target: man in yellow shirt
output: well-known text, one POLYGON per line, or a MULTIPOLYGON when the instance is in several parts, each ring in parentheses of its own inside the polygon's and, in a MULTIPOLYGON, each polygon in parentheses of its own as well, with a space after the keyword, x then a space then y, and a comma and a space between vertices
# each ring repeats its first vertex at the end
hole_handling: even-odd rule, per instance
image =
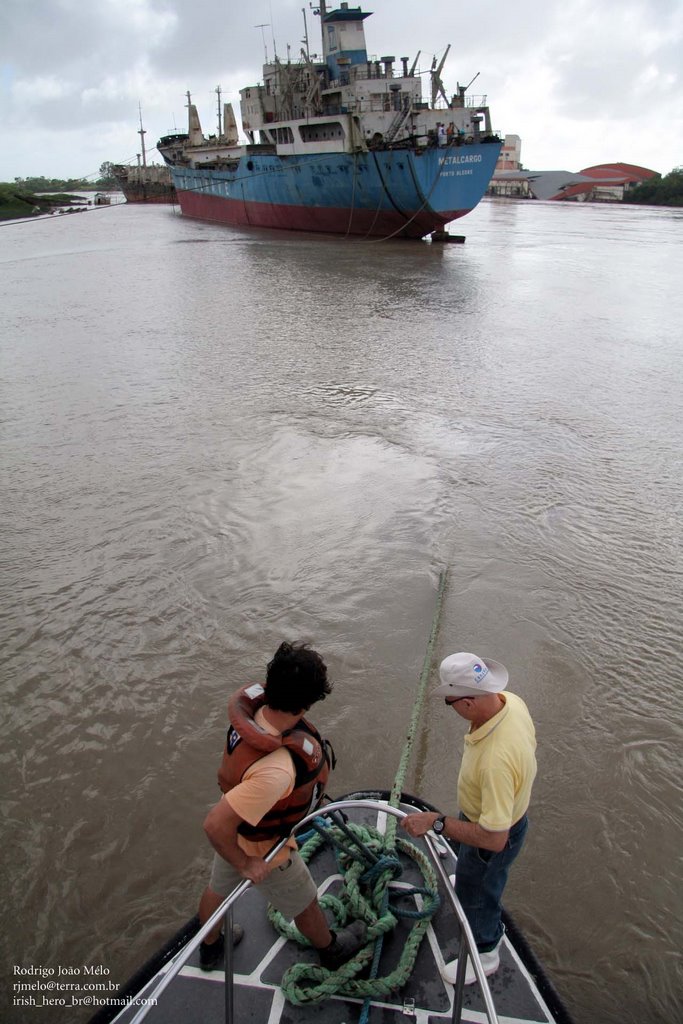
MULTIPOLYGON (((459 817, 423 812, 407 816, 401 824, 411 836, 422 836, 430 829, 459 844, 455 889, 472 929, 485 973, 489 976, 499 968, 499 945, 503 935, 501 899, 511 865, 521 850, 528 827, 527 812, 536 771, 534 726, 524 701, 513 693, 505 693, 509 674, 501 663, 466 652, 459 652, 444 659, 440 666, 440 685, 432 692, 471 724, 465 742, 458 782, 459 817)), ((448 983, 455 982, 457 964, 456 960, 445 965, 442 975, 448 983)), ((475 979, 473 965, 468 961, 465 982, 470 985, 475 979)))
MULTIPOLYGON (((317 888, 292 839, 271 862, 263 859, 276 842, 290 833, 292 827, 319 804, 330 767, 325 743, 303 714, 332 691, 322 657, 304 644, 283 643, 267 667, 265 687, 258 684, 244 687, 232 696, 229 706, 230 725, 218 778, 224 795, 207 815, 204 827, 215 853, 210 883, 203 893, 199 909, 200 924, 206 922, 238 884, 247 879, 256 884, 276 909, 292 920, 317 950, 322 966, 335 971, 364 945, 366 929, 358 920, 337 933, 331 931, 317 899, 317 888)), ((207 971, 221 964, 225 943, 218 924, 200 946, 200 966, 207 971)))

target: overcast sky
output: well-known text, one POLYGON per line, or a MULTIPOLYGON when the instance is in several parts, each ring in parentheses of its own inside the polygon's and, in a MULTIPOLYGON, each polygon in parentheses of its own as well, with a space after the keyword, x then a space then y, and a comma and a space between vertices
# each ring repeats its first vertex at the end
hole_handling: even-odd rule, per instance
MULTIPOLYGON (((149 159, 159 159, 153 145, 163 133, 186 130, 185 93, 190 90, 207 134, 216 129, 216 85, 222 86, 224 101, 232 101, 239 121, 239 88, 259 82, 265 47, 272 58, 274 43, 279 57, 297 56, 305 30, 302 9, 306 8, 311 51, 320 52, 320 20, 302 0, 0 0, 0 182, 28 176, 67 177, 96 176, 103 161, 134 162, 139 151, 138 107, 141 103, 149 159)), ((408 56, 411 65, 419 49, 422 71, 452 43, 443 76, 448 94, 479 75, 470 92, 488 97, 493 124, 500 133, 521 136, 523 166, 533 170, 565 169, 575 171, 595 163, 620 161, 638 164, 665 173, 683 164, 683 0, 478 0, 377 0, 362 7, 375 15, 365 22, 368 51, 374 55, 408 56)))

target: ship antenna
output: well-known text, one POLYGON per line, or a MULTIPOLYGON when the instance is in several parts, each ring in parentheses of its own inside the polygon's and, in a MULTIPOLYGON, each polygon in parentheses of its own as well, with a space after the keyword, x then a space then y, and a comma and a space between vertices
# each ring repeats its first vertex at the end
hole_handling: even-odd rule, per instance
POLYGON ((145 147, 144 136, 146 132, 143 127, 141 110, 141 106, 139 102, 139 108, 140 128, 138 132, 140 136, 141 140, 142 164, 143 167, 146 167, 146 154, 145 147))
POLYGON ((264 56, 265 58, 264 63, 268 64, 267 48, 264 31, 263 31, 265 27, 269 27, 269 23, 262 23, 253 27, 261 29, 262 38, 264 49, 264 56))
POLYGON ((272 0, 269 0, 269 11, 271 19, 270 28, 271 26, 271 35, 273 47, 274 59, 277 60, 277 55, 275 38, 274 31, 274 25, 272 11, 272 0))

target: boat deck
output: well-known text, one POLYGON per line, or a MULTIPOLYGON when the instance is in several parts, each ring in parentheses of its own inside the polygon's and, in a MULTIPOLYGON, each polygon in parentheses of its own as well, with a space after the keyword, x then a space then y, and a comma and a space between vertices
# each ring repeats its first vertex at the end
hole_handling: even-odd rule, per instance
MULTIPOLYGON (((376 994, 364 1009, 364 998, 336 993, 315 1004, 293 1005, 285 997, 280 986, 285 971, 296 964, 311 964, 314 978, 300 983, 315 986, 315 977, 327 979, 329 973, 319 969, 316 953, 278 935, 267 918, 265 901, 257 889, 249 887, 233 906, 234 921, 244 926, 244 939, 233 951, 232 1019, 226 1012, 226 991, 223 968, 206 973, 200 969, 196 949, 159 998, 157 1004, 146 1008, 145 1022, 154 1024, 221 1024, 226 1020, 264 1024, 304 1024, 324 1018, 325 1024, 348 1024, 365 1019, 373 1024, 396 1024, 407 1017, 424 1024, 453 1019, 454 987, 442 981, 439 967, 459 954, 459 924, 442 879, 441 903, 428 925, 406 984, 397 991, 376 994)), ((565 1024, 569 1019, 560 1003, 551 1009, 540 990, 557 997, 543 978, 539 987, 508 932, 501 946, 501 967, 488 980, 497 1018, 506 1024, 565 1024)), ((413 890, 425 882, 415 860, 400 853, 403 875, 390 885, 392 905, 420 911, 423 898, 413 890)), ((382 978, 395 971, 415 920, 400 918, 395 929, 384 937, 377 975, 382 978)), ((319 885, 319 896, 339 893, 342 881, 333 850, 325 844, 311 859, 310 867, 319 885)), ((490 1018, 478 983, 464 988, 461 1020, 481 1022, 490 1018)), ((386 827, 387 815, 366 808, 350 811, 352 821, 375 826, 382 833, 386 827)), ((447 876, 455 871, 456 858, 449 843, 432 838, 447 876)), ((139 1004, 132 1004, 115 1018, 118 1024, 131 1024, 143 1011, 139 1004)), ((137 1000, 151 997, 160 975, 155 976, 137 995, 137 1000)), ((415 805, 400 804, 403 811, 427 806, 416 800, 415 805)), ((429 857, 427 843, 420 839, 414 844, 429 857)), ((367 977, 367 967, 359 976, 367 977)))

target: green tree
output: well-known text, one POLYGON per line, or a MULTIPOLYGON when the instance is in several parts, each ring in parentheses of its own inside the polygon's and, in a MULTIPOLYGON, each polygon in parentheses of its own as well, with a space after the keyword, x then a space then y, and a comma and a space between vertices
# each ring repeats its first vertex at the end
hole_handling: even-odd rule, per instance
POLYGON ((628 203, 652 205, 658 205, 678 207, 683 205, 683 168, 676 168, 664 177, 658 176, 641 183, 628 192, 626 200, 628 203))
POLYGON ((100 177, 97 183, 100 188, 111 189, 116 188, 117 185, 116 180, 113 174, 113 165, 111 161, 106 161, 101 164, 99 171, 100 177))
POLYGON ((34 193, 47 193, 69 191, 82 191, 90 187, 87 182, 82 179, 71 179, 67 180, 59 179, 51 179, 43 176, 38 177, 18 178, 14 178, 14 184, 18 187, 34 193))

